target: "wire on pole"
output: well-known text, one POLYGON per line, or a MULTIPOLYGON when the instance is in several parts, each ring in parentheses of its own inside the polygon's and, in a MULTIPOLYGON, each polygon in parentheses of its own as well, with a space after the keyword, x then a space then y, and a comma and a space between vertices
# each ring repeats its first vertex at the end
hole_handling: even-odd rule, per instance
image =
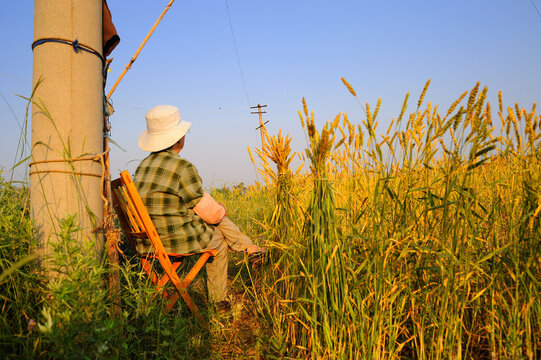
POLYGON ((245 94, 248 104, 249 107, 251 103, 248 93, 242 68, 239 55, 235 36, 231 18, 228 2, 227 0, 224 0, 228 15, 229 23, 234 46, 234 48, 236 55, 237 62, 245 94))
POLYGON ((538 16, 541 17, 541 14, 539 10, 535 4, 533 0, 530 0, 532 4, 537 12, 538 16))

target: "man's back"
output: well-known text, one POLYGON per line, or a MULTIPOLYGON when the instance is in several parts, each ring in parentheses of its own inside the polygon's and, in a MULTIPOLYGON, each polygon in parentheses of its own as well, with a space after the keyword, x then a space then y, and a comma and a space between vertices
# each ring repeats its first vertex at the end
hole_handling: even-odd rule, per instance
MULTIPOLYGON (((153 152, 139 164, 135 174, 135 183, 160 236, 167 252, 174 253, 185 253, 198 252, 205 248, 212 237, 213 229, 191 210, 203 196, 202 181, 195 167, 188 161, 182 158, 172 150, 163 150, 157 152, 153 152)), ((137 245, 138 252, 145 253, 151 250, 150 244, 142 239, 137 245)))

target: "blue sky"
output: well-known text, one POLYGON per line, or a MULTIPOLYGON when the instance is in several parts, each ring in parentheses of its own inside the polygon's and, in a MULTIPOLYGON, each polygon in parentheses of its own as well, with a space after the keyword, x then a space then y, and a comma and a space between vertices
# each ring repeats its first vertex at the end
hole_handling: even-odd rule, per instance
MULTIPOLYGON (((541 19, 533 4, 541 10, 541 0, 457 0, 451 1, 417 0, 406 1, 392 0, 373 1, 351 0, 322 1, 318 0, 228 1, 241 67, 245 78, 246 93, 240 76, 225 0, 190 1, 176 0, 172 7, 113 96, 115 114, 111 117, 112 137, 126 152, 113 147, 111 157, 113 178, 122 169, 133 169, 146 154, 137 147, 137 138, 145 128, 144 112, 157 104, 172 104, 179 107, 183 119, 193 122, 183 155, 197 166, 207 187, 254 182, 256 175, 245 148, 259 146, 259 135, 256 131, 257 116, 250 114, 249 105, 267 104, 268 131, 273 134, 280 130, 293 136, 293 151, 304 151, 305 141, 297 114, 304 96, 320 125, 340 112, 348 113, 350 120, 359 123, 363 118, 362 109, 339 80, 343 76, 349 81, 362 101, 372 104, 382 97, 382 108, 378 117, 382 130, 398 114, 405 94, 411 92, 410 103, 412 109, 425 82, 430 78, 432 83, 426 99, 446 110, 462 91, 471 89, 478 80, 489 89, 489 100, 495 103, 498 90, 502 91, 505 105, 517 103, 528 108, 541 98, 541 19)), ((6 172, 13 164, 26 102, 15 95, 29 96, 31 90, 32 70, 33 1, 3 1, 0 7, 0 28, 5 35, 0 63, 0 117, 4 128, 0 135, 0 165, 6 172)), ((113 84, 168 1, 154 0, 123 1, 108 0, 121 41, 112 54, 113 60, 107 90, 113 84)), ((24 172, 21 166, 15 174, 21 178, 24 172)))

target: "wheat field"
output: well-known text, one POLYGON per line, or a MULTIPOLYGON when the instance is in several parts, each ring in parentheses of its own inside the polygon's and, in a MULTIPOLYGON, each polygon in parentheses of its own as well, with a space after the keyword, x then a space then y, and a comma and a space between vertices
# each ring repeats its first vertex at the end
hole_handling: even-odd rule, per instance
MULTIPOLYGON (((408 106, 409 93, 398 115, 387 129, 378 128, 379 99, 375 107, 359 102, 366 117, 357 124, 349 120, 347 114, 339 114, 319 131, 304 99, 299 118, 309 140, 305 152, 297 154, 291 152, 289 135, 268 136, 265 146, 255 150, 260 174, 270 182, 267 190, 275 200, 272 208, 261 221, 262 230, 272 242, 267 271, 263 272, 256 298, 261 320, 271 325, 273 335, 267 343, 268 351, 279 358, 344 359, 535 359, 541 357, 541 309, 540 304, 541 254, 540 250, 541 174, 540 123, 535 104, 529 109, 503 106, 502 93, 495 109, 487 101, 487 88, 481 88, 479 83, 459 96, 445 112, 424 100, 429 84, 428 80, 411 113, 408 106), (309 173, 289 168, 294 155, 306 160, 309 173)), ((246 197, 255 199, 262 190, 258 186, 249 188, 246 197)), ((354 88, 341 78, 350 93, 357 98, 354 88)))

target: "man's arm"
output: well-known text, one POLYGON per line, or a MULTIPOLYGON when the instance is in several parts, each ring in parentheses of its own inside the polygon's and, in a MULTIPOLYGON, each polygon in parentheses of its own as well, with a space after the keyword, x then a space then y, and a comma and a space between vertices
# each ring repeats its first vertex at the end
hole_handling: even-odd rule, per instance
POLYGON ((214 200, 211 195, 203 191, 202 186, 202 181, 195 167, 191 163, 187 162, 185 167, 182 170, 179 181, 179 194, 184 201, 187 207, 190 208, 208 224, 216 224, 220 222, 226 213, 225 207, 214 200))
POLYGON ((213 199, 211 195, 205 192, 201 199, 193 209, 194 212, 203 219, 206 223, 211 224, 215 224, 219 223, 226 214, 226 210, 224 206, 213 199))

